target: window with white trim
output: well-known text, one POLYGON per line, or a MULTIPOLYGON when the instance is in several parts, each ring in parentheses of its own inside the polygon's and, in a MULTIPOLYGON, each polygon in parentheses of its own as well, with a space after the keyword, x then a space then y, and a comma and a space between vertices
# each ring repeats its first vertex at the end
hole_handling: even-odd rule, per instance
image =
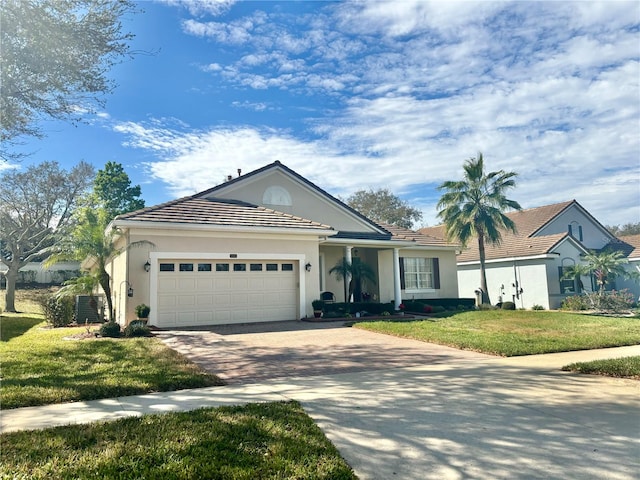
POLYGON ((434 289, 434 277, 433 258, 412 257, 404 257, 404 286, 405 290, 415 290, 434 289))

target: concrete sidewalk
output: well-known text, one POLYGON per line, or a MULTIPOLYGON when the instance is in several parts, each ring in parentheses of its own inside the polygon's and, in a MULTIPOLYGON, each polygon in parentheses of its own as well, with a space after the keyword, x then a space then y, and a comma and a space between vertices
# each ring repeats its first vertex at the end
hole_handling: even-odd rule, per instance
POLYGON ((225 405, 294 399, 301 402, 308 414, 316 421, 361 479, 558 478, 637 479, 640 471, 640 382, 560 372, 561 365, 588 359, 640 355, 640 346, 524 357, 478 359, 383 370, 299 378, 285 378, 268 383, 207 388, 2 411, 2 432, 85 422, 225 405))

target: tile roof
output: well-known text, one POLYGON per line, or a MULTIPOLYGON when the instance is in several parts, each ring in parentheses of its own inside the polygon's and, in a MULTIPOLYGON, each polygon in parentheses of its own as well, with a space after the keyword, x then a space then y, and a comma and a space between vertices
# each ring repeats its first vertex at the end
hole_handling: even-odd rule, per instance
POLYGON ((206 199, 193 197, 186 197, 162 204, 118 216, 115 220, 168 223, 209 225, 222 226, 303 229, 334 230, 330 226, 285 213, 243 202, 224 199, 206 199))
POLYGON ((427 246, 458 246, 458 243, 450 243, 443 239, 443 236, 435 236, 428 233, 423 233, 420 231, 415 231, 389 224, 383 223, 377 223, 391 234, 391 240, 409 241, 414 242, 418 245, 427 246))
POLYGON ((640 234, 633 235, 629 235, 623 236, 618 237, 619 242, 622 242, 622 248, 618 247, 622 250, 629 260, 640 259, 640 234))
MULTIPOLYGON (((517 230, 516 234, 509 232, 502 232, 502 242, 499 246, 485 245, 486 260, 494 260, 504 258, 535 256, 548 253, 563 239, 569 237, 567 232, 543 236, 532 236, 559 214, 576 201, 575 200, 565 202, 508 213, 506 215, 515 223, 517 230)), ((457 262, 479 261, 479 252, 476 240, 470 240, 467 246, 457 258, 457 262)), ((444 225, 433 226, 418 230, 422 233, 444 238, 444 225)))

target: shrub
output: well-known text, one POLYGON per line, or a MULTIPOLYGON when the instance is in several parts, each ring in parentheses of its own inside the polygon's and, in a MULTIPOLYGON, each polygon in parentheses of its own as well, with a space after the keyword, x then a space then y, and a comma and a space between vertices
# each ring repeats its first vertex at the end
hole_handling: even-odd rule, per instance
POLYGON ((539 311, 544 310, 544 307, 542 305, 536 304, 532 306, 532 310, 536 310, 539 311))
POLYGON ((139 305, 135 307, 135 312, 138 318, 148 318, 149 316, 150 311, 150 307, 144 304, 139 305))
POLYGON ((423 312, 428 314, 433 312, 433 307, 430 305, 424 305, 423 310, 423 312))
POLYGON ((586 295, 575 295, 565 298, 560 308, 564 310, 580 311, 590 309, 590 303, 586 295))
POLYGON ((516 310, 516 307, 514 302, 506 301, 508 302, 503 302, 501 306, 501 309, 506 310, 516 310))
POLYGON ((105 337, 109 337, 116 338, 120 337, 120 325, 116 322, 108 322, 100 326, 99 332, 100 336, 105 337))
POLYGON ((446 311, 446 309, 445 307, 436 305, 437 306, 432 306, 432 313, 441 313, 446 311))
POLYGON ((325 303, 324 301, 320 299, 317 299, 312 301, 312 306, 314 310, 323 310, 325 303))
POLYGON ((585 293, 581 295, 576 295, 568 297, 562 302, 561 309, 581 311, 579 310, 595 310, 605 312, 618 313, 630 311, 634 304, 634 299, 632 294, 626 289, 621 291, 612 291, 600 293, 599 292, 585 293))
POLYGON ((142 337, 151 336, 151 329, 142 322, 138 321, 132 321, 124 330, 124 337, 142 337))
POLYGON ((48 295, 42 299, 41 304, 46 321, 53 327, 62 327, 67 326, 73 322, 74 308, 74 299, 71 297, 57 297, 54 295, 48 295))

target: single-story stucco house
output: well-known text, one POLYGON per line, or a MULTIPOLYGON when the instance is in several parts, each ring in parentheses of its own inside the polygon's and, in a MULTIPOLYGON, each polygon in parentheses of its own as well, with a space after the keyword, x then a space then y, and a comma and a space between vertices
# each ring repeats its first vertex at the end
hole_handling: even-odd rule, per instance
POLYGON ((382 302, 394 301, 397 308, 403 298, 457 298, 456 251, 460 247, 432 236, 373 222, 283 164, 278 161, 197 194, 116 217, 109 228, 118 228, 117 246, 122 252, 108 266, 111 275, 116 319, 123 325, 135 318, 135 306, 143 303, 151 306, 149 324, 159 327, 173 327, 299 319, 313 316, 312 300, 320 298, 322 292, 331 291, 338 302, 344 301, 343 283, 328 272, 343 257, 350 261, 357 257, 375 270, 377 281, 364 287, 372 299, 382 302), (143 241, 151 243, 137 248, 125 248, 143 241))
MULTIPOLYGON (((507 213, 507 216, 516 224, 517 233, 503 232, 501 245, 486 245, 486 268, 488 292, 492 303, 503 301, 513 301, 518 308, 531 308, 536 305, 549 309, 558 308, 566 297, 584 291, 592 291, 596 288, 591 279, 586 277, 579 280, 568 280, 563 278, 564 270, 583 261, 582 256, 590 250, 599 251, 606 247, 618 248, 620 241, 575 200, 565 202, 507 213)), ((480 286, 479 252, 476 238, 472 239, 457 257, 459 296, 473 296, 480 286)), ((421 233, 441 238, 445 233, 442 225, 420 229, 421 233)), ((638 284, 617 279, 614 288, 631 288, 637 298, 638 284)))

